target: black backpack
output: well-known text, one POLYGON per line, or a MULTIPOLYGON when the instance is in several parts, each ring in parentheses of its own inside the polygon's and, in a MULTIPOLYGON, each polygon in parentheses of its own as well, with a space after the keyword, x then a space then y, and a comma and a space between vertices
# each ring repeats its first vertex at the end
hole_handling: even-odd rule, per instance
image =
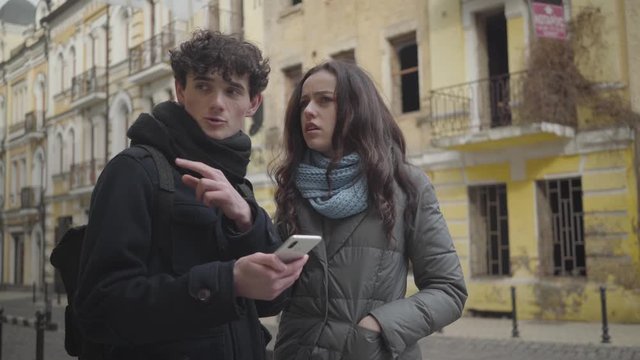
MULTIPOLYGON (((84 338, 79 328, 73 304, 79 276, 79 264, 82 246, 85 236, 86 224, 68 229, 51 252, 50 262, 60 273, 67 297, 68 304, 65 310, 65 349, 70 356, 86 356, 94 353, 99 356, 101 345, 93 344, 84 338)), ((173 177, 173 170, 167 159, 156 149, 147 145, 137 145, 124 151, 136 156, 135 152, 140 152, 140 148, 146 150, 152 157, 158 172, 158 179, 156 215, 157 217, 154 221, 154 226, 160 230, 155 232, 168 237, 171 230, 165 228, 170 226, 170 216, 173 203, 174 182, 173 177)), ((161 246, 158 242, 166 240, 153 238, 152 246, 161 246)))

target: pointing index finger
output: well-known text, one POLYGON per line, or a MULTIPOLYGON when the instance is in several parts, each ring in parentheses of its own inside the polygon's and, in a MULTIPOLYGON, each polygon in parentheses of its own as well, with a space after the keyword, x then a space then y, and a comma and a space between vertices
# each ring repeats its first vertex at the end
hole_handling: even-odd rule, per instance
POLYGON ((211 178, 215 178, 215 173, 211 167, 203 163, 184 159, 180 158, 176 158, 175 162, 177 166, 198 173, 204 177, 211 178))

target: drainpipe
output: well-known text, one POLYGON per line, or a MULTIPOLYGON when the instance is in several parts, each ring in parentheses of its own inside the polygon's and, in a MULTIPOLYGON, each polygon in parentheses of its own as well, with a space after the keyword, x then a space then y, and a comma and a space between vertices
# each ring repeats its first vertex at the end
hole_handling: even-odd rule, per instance
MULTIPOLYGON (((106 84, 105 95, 105 145, 104 143, 105 151, 105 160, 104 162, 105 166, 109 159, 109 98, 110 94, 109 87, 109 45, 110 23, 110 6, 108 3, 106 6, 106 18, 105 41, 105 57, 106 61, 105 68, 105 80, 106 84)), ((93 129, 92 131, 92 139, 93 137, 93 129)), ((93 142, 92 147, 93 149, 93 142)))
MULTIPOLYGON (((47 161, 47 157, 48 151, 43 151, 43 163, 41 173, 41 182, 39 212, 42 232, 41 245, 42 258, 41 277, 42 288, 45 298, 45 304, 48 304, 48 295, 46 277, 46 232, 46 205, 45 201, 46 187, 46 181, 45 172, 47 161)), ((48 87, 46 82, 43 87, 43 94, 42 94, 44 101, 42 112, 42 129, 44 137, 44 142, 45 146, 48 146, 48 134, 46 128, 47 103, 49 103, 47 100, 47 91, 48 87)), ((45 22, 40 22, 44 30, 44 39, 45 43, 44 48, 44 54, 46 63, 49 64, 49 51, 50 29, 49 23, 45 22)), ((47 13, 50 13, 51 7, 50 1, 46 1, 47 13)), ((50 81, 50 76, 46 80, 50 81)))

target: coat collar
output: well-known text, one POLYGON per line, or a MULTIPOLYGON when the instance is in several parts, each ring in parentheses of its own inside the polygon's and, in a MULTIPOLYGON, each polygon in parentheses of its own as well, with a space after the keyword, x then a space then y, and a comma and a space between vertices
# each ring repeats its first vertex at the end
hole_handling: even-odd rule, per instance
POLYGON ((306 234, 319 235, 323 236, 323 241, 312 250, 320 259, 330 260, 344 245, 347 240, 354 231, 362 222, 371 210, 371 206, 366 210, 359 213, 343 219, 330 219, 324 218, 311 207, 308 201, 302 201, 297 207, 297 213, 302 234, 306 234))

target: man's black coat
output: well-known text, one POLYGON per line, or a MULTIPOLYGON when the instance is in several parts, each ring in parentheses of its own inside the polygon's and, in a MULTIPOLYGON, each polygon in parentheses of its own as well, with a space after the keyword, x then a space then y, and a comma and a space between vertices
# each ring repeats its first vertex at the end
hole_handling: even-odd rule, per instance
POLYGON ((281 243, 268 215, 253 199, 248 199, 254 218, 253 227, 245 233, 239 235, 219 210, 206 207, 195 199, 194 190, 183 184, 178 171, 174 172, 175 192, 173 202, 169 252, 153 244, 154 221, 156 210, 158 174, 150 154, 139 156, 121 153, 109 162, 102 173, 93 192, 86 237, 81 258, 79 285, 75 303, 81 330, 90 340, 103 344, 106 359, 231 359, 236 360, 263 359, 269 335, 259 323, 258 316, 273 316, 282 309, 283 296, 271 302, 254 301, 235 296, 233 282, 234 259, 256 252, 271 252, 281 243))

